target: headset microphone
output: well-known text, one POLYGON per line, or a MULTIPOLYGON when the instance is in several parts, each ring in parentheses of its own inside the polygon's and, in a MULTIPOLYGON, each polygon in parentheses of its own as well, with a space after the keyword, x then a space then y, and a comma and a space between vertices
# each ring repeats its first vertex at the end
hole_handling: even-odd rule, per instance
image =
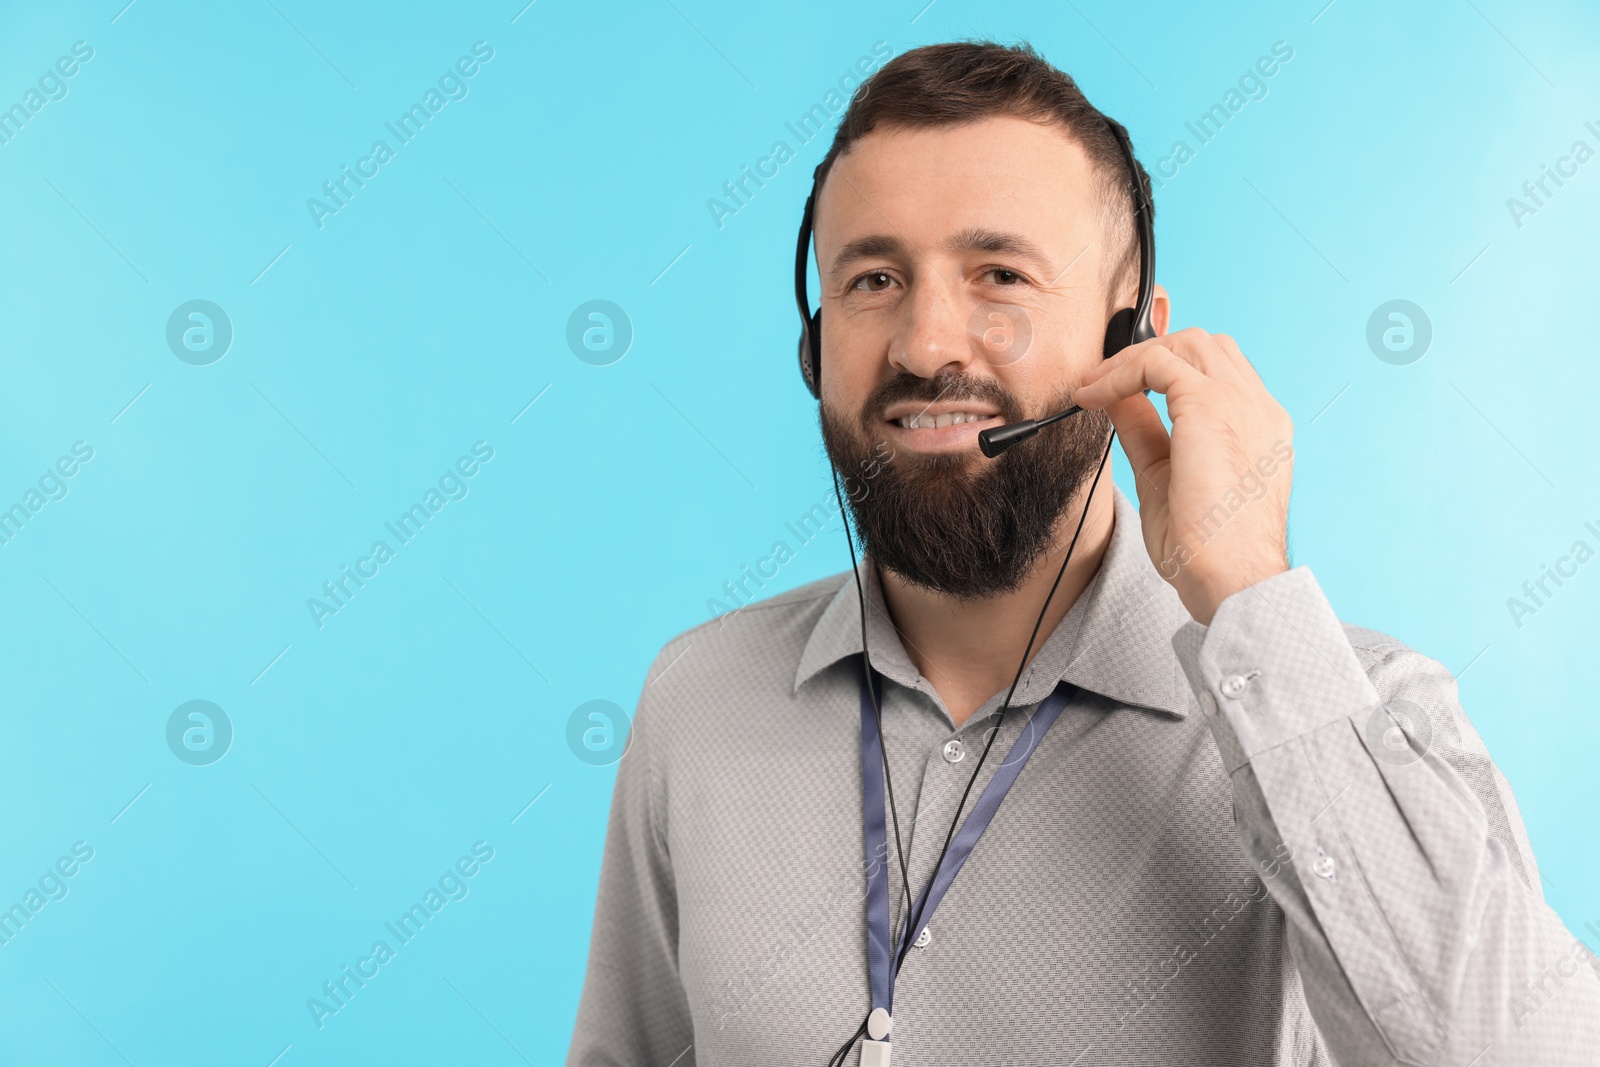
POLYGON ((981 431, 979 435, 979 448, 987 458, 994 458, 1007 449, 1032 437, 1042 428, 1082 411, 1076 405, 1040 420, 1025 420, 981 431))

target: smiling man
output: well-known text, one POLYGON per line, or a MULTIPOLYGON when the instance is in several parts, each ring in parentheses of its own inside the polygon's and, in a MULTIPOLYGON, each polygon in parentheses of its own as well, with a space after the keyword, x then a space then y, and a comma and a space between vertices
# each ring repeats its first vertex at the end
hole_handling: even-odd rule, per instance
POLYGON ((650 673, 615 787, 588 969, 569 1064, 630 1065, 924 1064, 1580 1064, 1600 1059, 1600 960, 1548 908, 1516 805, 1439 664, 1384 634, 1340 623, 1307 566, 1291 568, 1285 551, 1293 427, 1235 341, 1194 327, 1168 334, 1169 296, 1154 284, 1148 179, 1118 127, 1030 48, 974 43, 923 47, 892 60, 859 89, 821 166, 808 210, 821 285, 819 318, 806 317, 802 370, 819 401, 823 438, 866 552, 861 567, 749 606, 668 642, 650 673), (992 459, 980 447, 980 433, 1081 408, 992 459), (1114 429, 1136 477, 1138 509, 1105 476, 1114 429), (1145 393, 1164 395, 1169 427, 1145 393))

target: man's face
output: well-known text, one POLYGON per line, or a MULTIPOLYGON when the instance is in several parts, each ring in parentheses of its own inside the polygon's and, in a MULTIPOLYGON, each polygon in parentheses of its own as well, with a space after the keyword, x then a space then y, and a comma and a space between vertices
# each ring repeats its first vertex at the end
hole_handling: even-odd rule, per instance
POLYGON ((1084 151, 1061 130, 1007 116, 952 127, 873 130, 835 161, 819 196, 814 233, 822 282, 822 424, 829 455, 851 488, 852 508, 870 556, 911 582, 966 599, 1015 589, 1052 540, 1056 523, 1100 460, 1110 422, 1099 411, 1078 414, 990 461, 976 447, 979 430, 1064 409, 1083 374, 1100 360, 1107 319, 1113 309, 1131 304, 1133 293, 1107 293, 1107 266, 1123 249, 1107 246, 1098 183, 1084 151))

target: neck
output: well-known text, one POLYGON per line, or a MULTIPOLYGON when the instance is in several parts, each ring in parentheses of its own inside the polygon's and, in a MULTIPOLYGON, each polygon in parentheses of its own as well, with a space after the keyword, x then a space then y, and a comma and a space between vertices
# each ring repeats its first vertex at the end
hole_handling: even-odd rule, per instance
MULTIPOLYGON (((961 600, 913 584, 894 572, 879 568, 879 575, 888 609, 909 658, 938 691, 957 727, 963 724, 986 701, 1008 688, 1017 671, 1017 664, 1077 528, 1087 484, 1058 523, 1053 543, 1015 590, 980 600, 961 600)), ((1044 616, 1028 660, 1033 658, 1098 571, 1112 532, 1114 510, 1110 491, 1096 494, 1068 566, 1044 616)))

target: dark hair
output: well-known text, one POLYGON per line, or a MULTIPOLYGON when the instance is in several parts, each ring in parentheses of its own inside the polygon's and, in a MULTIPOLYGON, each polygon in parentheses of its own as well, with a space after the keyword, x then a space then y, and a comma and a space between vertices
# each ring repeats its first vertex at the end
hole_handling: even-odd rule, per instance
MULTIPOLYGON (((1103 113, 1093 107, 1071 77, 1050 64, 1025 41, 1011 47, 989 41, 968 41, 923 46, 896 56, 857 88, 836 132, 832 145, 817 171, 816 184, 819 190, 836 159, 876 126, 922 128, 956 125, 1003 114, 1063 128, 1084 150, 1101 185, 1102 225, 1123 254, 1106 259, 1107 279, 1118 285, 1137 267, 1138 250, 1133 221, 1133 193, 1126 162, 1103 113)), ((1152 220, 1154 207, 1149 176, 1136 159, 1134 165, 1152 220)))

